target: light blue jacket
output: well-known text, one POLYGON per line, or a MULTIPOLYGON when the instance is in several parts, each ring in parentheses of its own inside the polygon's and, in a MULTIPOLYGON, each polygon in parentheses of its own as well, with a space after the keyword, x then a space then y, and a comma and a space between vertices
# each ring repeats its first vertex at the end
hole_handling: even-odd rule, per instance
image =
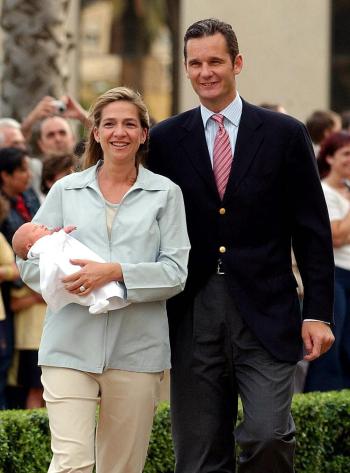
MULTIPOLYGON (((145 372, 157 372, 170 367, 170 354, 165 300, 182 291, 186 282, 189 245, 182 194, 179 187, 166 178, 155 174, 140 166, 136 182, 122 199, 112 226, 111 240, 107 233, 105 201, 100 191, 96 177, 97 165, 84 171, 64 177, 54 185, 32 221, 52 227, 76 225, 77 229, 72 235, 108 262, 119 262, 122 267, 127 300, 132 304, 122 309, 99 315, 90 315, 87 307, 72 303, 56 313, 47 311, 39 353, 39 365, 66 367, 91 372, 99 373, 109 368, 145 372)), ((40 293, 39 267, 35 262, 18 260, 21 276, 26 283, 36 291, 40 293)))

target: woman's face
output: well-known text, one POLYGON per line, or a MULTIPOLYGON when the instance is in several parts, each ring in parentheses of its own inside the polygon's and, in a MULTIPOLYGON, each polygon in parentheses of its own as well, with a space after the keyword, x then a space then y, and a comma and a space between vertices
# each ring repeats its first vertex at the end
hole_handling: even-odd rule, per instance
POLYGON ((104 154, 104 160, 115 162, 135 162, 135 157, 140 145, 145 142, 147 135, 147 130, 141 127, 137 106, 130 102, 121 100, 106 105, 102 111, 100 125, 94 129, 94 136, 96 141, 100 143, 102 149, 104 154))
POLYGON ((56 182, 67 175, 68 175, 74 172, 74 171, 73 167, 71 167, 56 173, 53 179, 47 179, 46 178, 45 183, 48 189, 52 189, 51 188, 55 182, 56 182))
POLYGON ((350 142, 349 144, 340 148, 335 152, 333 156, 328 156, 327 161, 330 166, 332 172, 334 172, 340 177, 345 179, 350 179, 350 142))
POLYGON ((13 174, 9 174, 5 172, 2 173, 2 177, 4 186, 12 195, 16 195, 21 193, 25 191, 29 186, 32 175, 29 166, 29 158, 25 157, 22 162, 22 165, 14 170, 13 174))

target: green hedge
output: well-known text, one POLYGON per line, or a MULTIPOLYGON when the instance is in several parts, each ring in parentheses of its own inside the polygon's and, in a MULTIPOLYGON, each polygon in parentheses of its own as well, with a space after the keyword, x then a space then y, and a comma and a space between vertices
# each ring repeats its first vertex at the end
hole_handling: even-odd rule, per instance
MULTIPOLYGON (((327 393, 315 393, 296 395, 293 401, 293 414, 298 431, 297 440, 296 473, 350 473, 350 391, 327 393)), ((49 432, 46 411, 43 409, 30 411, 6 411, 0 412, 0 473, 46 473, 51 456, 49 442, 49 432)), ((163 402, 158 409, 154 424, 147 462, 144 471, 146 473, 172 473, 174 460, 172 447, 170 429, 169 408, 167 404, 163 402)))
POLYGON ((293 414, 297 429, 297 444, 296 473, 350 473, 350 390, 345 390, 339 392, 317 393, 303 394, 295 396, 293 404, 293 414))

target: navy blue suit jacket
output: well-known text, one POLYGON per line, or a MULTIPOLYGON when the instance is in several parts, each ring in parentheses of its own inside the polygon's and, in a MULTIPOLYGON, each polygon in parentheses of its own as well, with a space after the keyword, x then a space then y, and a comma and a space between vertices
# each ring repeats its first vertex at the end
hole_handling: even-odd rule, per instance
POLYGON ((221 201, 216 188, 199 107, 161 122, 151 130, 148 166, 151 170, 169 177, 181 187, 185 200, 188 229, 192 247, 189 262, 189 275, 185 291, 168 303, 170 329, 176 325, 197 292, 216 270, 218 257, 222 258, 228 286, 244 320, 268 351, 279 359, 293 362, 300 358, 302 353, 301 326, 303 317, 332 321, 334 272, 332 244, 328 214, 319 179, 313 150, 305 126, 292 117, 260 108, 244 102, 232 167, 224 199, 221 201), (291 269, 291 241, 304 284, 303 314, 301 316, 296 289, 296 282, 291 269), (220 246, 226 247, 226 254, 219 253, 220 246))

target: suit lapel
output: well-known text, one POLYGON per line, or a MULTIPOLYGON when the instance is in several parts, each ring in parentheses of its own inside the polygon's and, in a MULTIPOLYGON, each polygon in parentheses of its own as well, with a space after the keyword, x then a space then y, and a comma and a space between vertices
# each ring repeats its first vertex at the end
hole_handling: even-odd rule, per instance
POLYGON ((243 100, 243 105, 242 114, 239 126, 234 156, 234 160, 226 190, 224 200, 235 193, 240 183, 246 174, 263 139, 263 131, 262 122, 255 108, 243 100))
POLYGON ((199 106, 191 112, 182 126, 184 131, 184 133, 180 140, 183 147, 193 167, 205 182, 210 190, 215 193, 218 199, 218 194, 210 160, 209 152, 208 151, 203 124, 199 106))
MULTIPOLYGON (((236 192, 240 183, 246 174, 263 139, 262 121, 254 107, 243 100, 243 108, 237 138, 234 156, 234 162, 231 171, 224 198, 224 201, 236 192)), ((182 125, 183 133, 180 139, 181 144, 185 151, 194 169, 201 177, 207 185, 209 190, 219 199, 219 195, 217 190, 209 154, 207 147, 203 123, 199 107, 190 112, 186 120, 182 125)))

